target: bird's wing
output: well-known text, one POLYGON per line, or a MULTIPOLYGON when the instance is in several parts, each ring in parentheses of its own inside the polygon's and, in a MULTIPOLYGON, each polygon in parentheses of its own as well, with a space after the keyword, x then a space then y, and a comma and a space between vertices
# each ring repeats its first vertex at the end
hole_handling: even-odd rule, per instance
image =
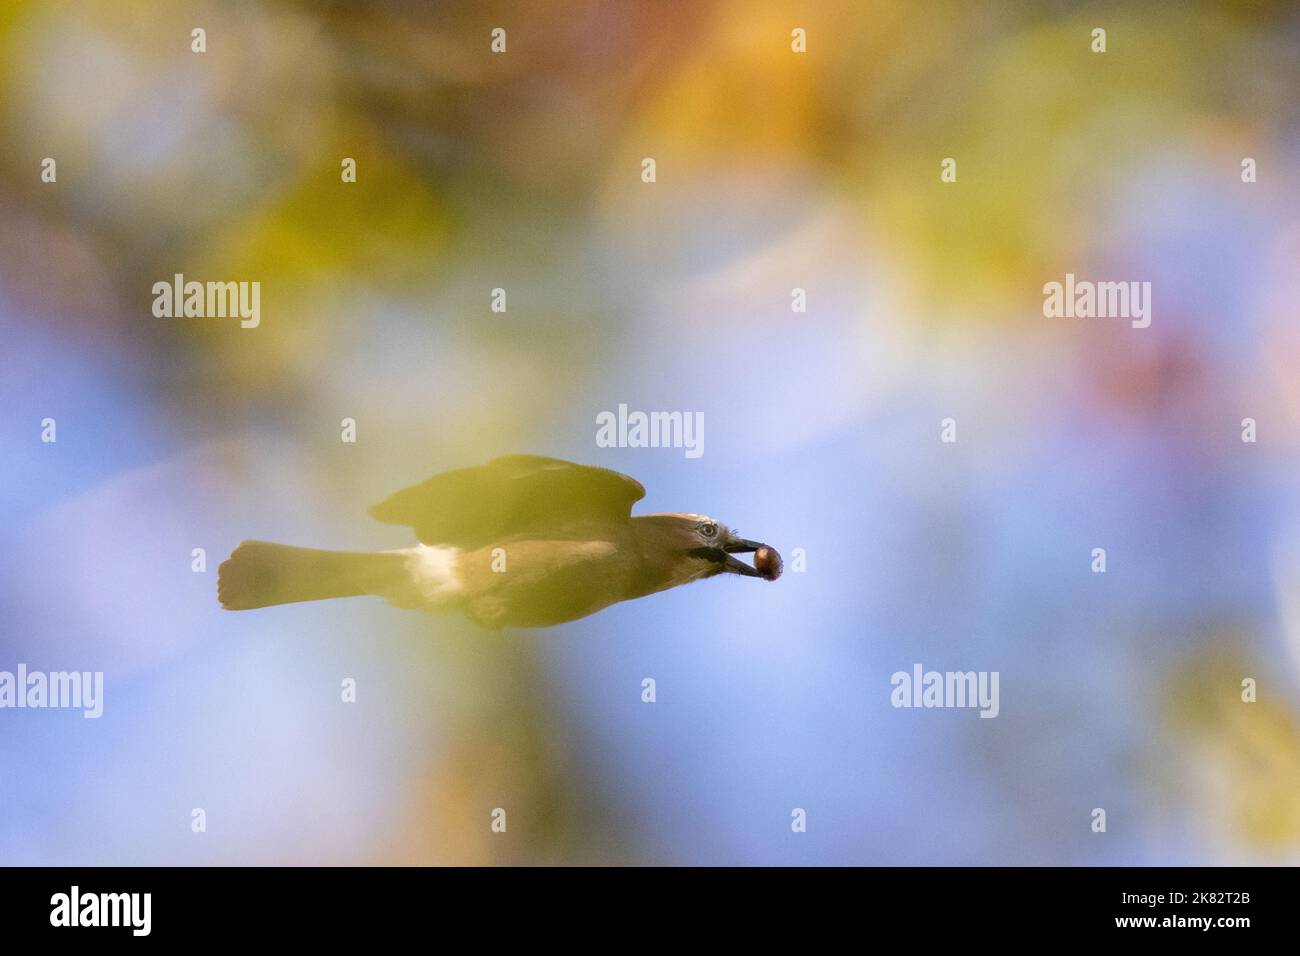
POLYGON ((597 521, 628 522, 632 505, 646 494, 640 482, 618 472, 541 456, 513 455, 493 459, 488 465, 449 471, 397 492, 369 510, 372 517, 382 522, 412 526, 420 542, 474 549, 522 532, 555 530, 571 523, 597 521))

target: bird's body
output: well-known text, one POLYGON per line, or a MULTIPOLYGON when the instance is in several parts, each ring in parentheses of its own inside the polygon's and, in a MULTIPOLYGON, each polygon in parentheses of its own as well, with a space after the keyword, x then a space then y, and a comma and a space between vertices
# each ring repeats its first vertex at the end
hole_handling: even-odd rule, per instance
POLYGON ((244 541, 220 567, 218 589, 223 608, 240 609, 364 594, 380 596, 395 606, 437 612, 461 612, 484 627, 545 627, 584 617, 611 605, 724 572, 774 579, 780 571, 760 573, 730 555, 767 546, 737 538, 709 517, 688 513, 630 516, 631 505, 645 494, 639 482, 615 472, 537 456, 507 456, 482 467, 448 472, 395 494, 370 510, 380 520, 413 526, 421 543, 413 548, 364 553, 315 550, 259 541, 244 541))

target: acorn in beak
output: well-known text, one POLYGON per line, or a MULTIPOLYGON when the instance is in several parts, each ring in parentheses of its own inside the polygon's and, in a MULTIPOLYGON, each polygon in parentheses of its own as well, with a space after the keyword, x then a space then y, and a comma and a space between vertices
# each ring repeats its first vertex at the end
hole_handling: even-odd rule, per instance
POLYGON ((768 544, 734 537, 723 548, 726 556, 722 566, 725 572, 738 574, 744 576, 756 576, 771 581, 776 580, 782 572, 782 561, 778 552, 768 544), (741 553, 751 553, 755 554, 753 567, 733 556, 741 553))

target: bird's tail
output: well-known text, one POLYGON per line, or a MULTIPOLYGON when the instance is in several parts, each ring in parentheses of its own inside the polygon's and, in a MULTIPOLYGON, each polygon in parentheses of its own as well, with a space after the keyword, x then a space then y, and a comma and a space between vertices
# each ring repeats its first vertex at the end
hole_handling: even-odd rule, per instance
POLYGON ((402 573, 403 557, 390 553, 344 552, 304 548, 250 539, 241 543, 218 569, 218 598, 224 609, 238 610, 383 592, 385 580, 402 573))

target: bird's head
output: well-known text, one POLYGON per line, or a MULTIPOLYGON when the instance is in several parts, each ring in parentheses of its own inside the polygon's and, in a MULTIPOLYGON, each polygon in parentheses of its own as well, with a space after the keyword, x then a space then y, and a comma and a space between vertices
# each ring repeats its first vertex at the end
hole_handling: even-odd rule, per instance
POLYGON ((718 521, 705 515, 689 513, 670 513, 635 517, 633 521, 641 530, 651 560, 667 562, 672 585, 725 573, 775 580, 781 574, 781 559, 775 549, 766 544, 740 537, 718 521), (734 555, 755 552, 755 565, 751 566, 734 555))

